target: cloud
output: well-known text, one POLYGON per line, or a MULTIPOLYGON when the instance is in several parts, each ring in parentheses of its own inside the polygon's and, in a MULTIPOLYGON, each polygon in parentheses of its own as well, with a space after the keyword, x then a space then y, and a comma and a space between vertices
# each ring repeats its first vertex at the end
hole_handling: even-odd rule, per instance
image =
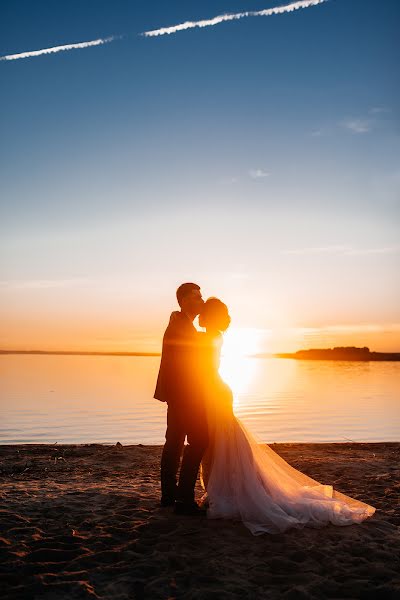
POLYGON ((394 254, 399 252, 400 247, 396 246, 389 246, 385 247, 372 248, 356 249, 350 249, 344 254, 351 255, 360 255, 383 254, 394 254))
POLYGON ((20 280, 0 280, 0 287, 3 291, 24 290, 22 289, 33 290, 37 290, 59 288, 66 288, 92 284, 94 280, 84 277, 80 278, 58 279, 42 279, 20 280))
POLYGON ((342 125, 347 129, 356 134, 368 133, 371 129, 371 122, 366 119, 350 119, 343 122, 342 125))
POLYGON ((292 254, 301 255, 309 254, 338 253, 344 253, 349 250, 349 246, 338 245, 340 246, 311 247, 285 250, 284 249, 283 254, 292 254))
POLYGON ((90 47, 102 45, 116 40, 121 39, 121 35, 117 36, 111 36, 106 38, 102 38, 95 40, 59 46, 52 47, 34 51, 30 51, 14 54, 3 56, 0 57, 0 61, 8 61, 26 58, 36 57, 38 56, 66 51, 74 49, 82 49, 90 47))
POLYGON ((238 178, 236 177, 226 177, 228 178, 223 178, 219 180, 219 183, 222 185, 233 185, 237 183, 238 182, 238 178))
POLYGON ((348 324, 322 325, 318 327, 298 327, 291 329, 299 335, 313 336, 325 333, 350 334, 359 333, 391 333, 400 332, 400 323, 356 323, 352 324, 348 324))
POLYGON ((268 16, 292 12, 303 8, 307 8, 327 2, 329 0, 301 0, 285 5, 257 11, 249 11, 219 15, 210 19, 197 21, 189 21, 176 25, 143 32, 142 35, 146 37, 154 37, 173 34, 187 29, 208 27, 217 25, 223 22, 231 21, 249 17, 268 16))
POLYGON ((249 171, 249 175, 252 179, 256 179, 268 177, 271 174, 261 169, 250 169, 249 171))
POLYGON ((317 127, 309 133, 311 137, 320 137, 326 134, 332 134, 338 128, 345 129, 354 134, 364 134, 376 129, 382 122, 385 118, 385 115, 391 114, 391 109, 384 106, 374 106, 369 109, 362 115, 358 117, 346 118, 324 127, 317 127))
POLYGON ((377 107, 372 107, 369 111, 370 114, 378 114, 387 113, 391 112, 389 108, 381 106, 375 106, 377 107))
POLYGON ((310 247, 286 250, 281 253, 286 254, 300 255, 321 254, 355 255, 391 254, 396 253, 400 251, 400 246, 391 246, 371 248, 353 248, 352 246, 342 245, 331 245, 333 246, 315 247, 310 247))

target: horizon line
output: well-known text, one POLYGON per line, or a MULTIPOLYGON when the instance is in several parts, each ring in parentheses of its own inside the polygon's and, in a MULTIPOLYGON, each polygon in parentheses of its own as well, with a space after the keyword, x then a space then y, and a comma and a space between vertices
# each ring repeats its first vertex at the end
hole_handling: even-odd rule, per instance
POLYGON ((0 349, 0 354, 50 354, 73 355, 105 355, 128 356, 161 356, 161 352, 152 352, 130 351, 102 351, 68 350, 43 350, 31 349, 27 350, 5 349, 0 349))
MULTIPOLYGON (((51 355, 56 355, 109 356, 122 356, 145 357, 160 357, 163 352, 129 351, 101 351, 79 350, 48 350, 30 349, 26 350, 10 349, 0 349, 0 355, 10 354, 51 355)), ((283 355, 294 355, 299 352, 310 351, 319 351, 332 350, 336 348, 350 349, 354 348, 361 349, 360 347, 348 346, 343 346, 339 347, 333 346, 321 348, 303 348, 290 352, 259 352, 242 355, 245 357, 252 358, 275 357, 283 357, 283 355)), ((377 351, 368 349, 371 354, 384 354, 399 355, 400 351, 377 351)))

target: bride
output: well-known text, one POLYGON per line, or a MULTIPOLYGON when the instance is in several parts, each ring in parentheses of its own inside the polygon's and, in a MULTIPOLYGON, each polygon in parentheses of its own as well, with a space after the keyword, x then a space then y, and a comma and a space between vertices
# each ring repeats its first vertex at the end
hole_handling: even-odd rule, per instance
POLYGON ((374 514, 375 508, 333 490, 332 486, 319 483, 292 467, 267 445, 260 445, 249 431, 233 413, 231 388, 221 379, 218 371, 223 338, 222 333, 229 327, 230 319, 227 306, 216 298, 210 298, 204 305, 199 317, 199 325, 207 330, 201 335, 204 341, 202 367, 204 371, 204 382, 210 443, 201 465, 201 477, 206 493, 203 497, 204 504, 208 506, 207 517, 240 520, 254 535, 282 532, 290 528, 307 526, 320 527, 330 523, 337 525, 348 525, 361 522, 374 514))

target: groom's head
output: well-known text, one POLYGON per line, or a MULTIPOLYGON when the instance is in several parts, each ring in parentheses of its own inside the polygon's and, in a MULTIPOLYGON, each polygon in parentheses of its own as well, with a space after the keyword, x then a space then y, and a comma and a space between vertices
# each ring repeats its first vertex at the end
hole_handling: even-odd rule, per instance
POLYGON ((198 315, 204 303, 201 293, 200 288, 201 287, 194 283, 182 283, 178 288, 176 292, 177 300, 179 305, 183 311, 194 317, 198 315))

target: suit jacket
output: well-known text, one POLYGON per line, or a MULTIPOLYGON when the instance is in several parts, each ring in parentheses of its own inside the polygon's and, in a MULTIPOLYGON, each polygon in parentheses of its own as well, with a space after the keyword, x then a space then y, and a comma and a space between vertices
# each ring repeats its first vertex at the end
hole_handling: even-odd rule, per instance
POLYGON ((193 406, 201 401, 201 396, 199 376, 199 346, 200 336, 190 320, 185 314, 179 311, 175 311, 171 315, 169 323, 164 334, 161 360, 154 398, 166 403, 170 406, 183 408, 193 406))

